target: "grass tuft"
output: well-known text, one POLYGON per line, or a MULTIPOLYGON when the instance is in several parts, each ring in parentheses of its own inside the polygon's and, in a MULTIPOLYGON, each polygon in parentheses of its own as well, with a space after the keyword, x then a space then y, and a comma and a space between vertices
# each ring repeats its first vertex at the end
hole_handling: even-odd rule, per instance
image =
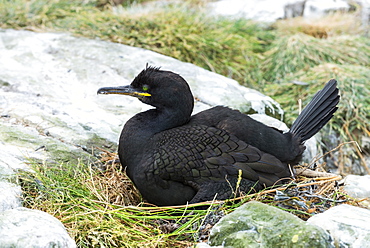
MULTIPOLYGON (((69 233, 79 247, 188 247, 198 242, 207 240, 211 227, 223 216, 248 201, 257 200, 292 213, 304 220, 335 205, 345 203, 356 205, 360 204, 345 195, 335 182, 342 177, 323 173, 319 178, 307 178, 303 176, 299 176, 288 184, 274 189, 267 189, 261 192, 241 197, 234 200, 206 202, 182 206, 156 207, 142 201, 138 192, 118 166, 109 164, 104 171, 81 163, 75 164, 43 164, 30 162, 33 172, 19 172, 18 177, 24 193, 24 202, 26 207, 43 210, 58 218, 66 227, 69 233)), ((111 152, 108 156, 115 155, 111 152)), ((102 158, 103 162, 108 160, 102 158)))
POLYGON ((364 33, 364 27, 359 20, 360 13, 349 13, 335 12, 319 18, 309 18, 299 17, 287 19, 279 20, 274 24, 279 33, 286 35, 293 35, 297 33, 303 33, 311 36, 317 38, 326 38, 341 35, 360 35, 364 33))
POLYGON ((93 170, 88 166, 80 163, 76 165, 68 164, 53 165, 39 164, 31 164, 34 174, 26 172, 20 174, 20 179, 25 195, 24 203, 26 207, 43 210, 55 216, 64 224, 79 247, 166 247, 170 245, 176 247, 184 247, 190 245, 196 237, 191 236, 196 232, 193 225, 199 223, 207 210, 195 210, 149 207, 141 209, 142 204, 138 192, 127 178, 112 167, 104 173, 98 170, 93 170), (185 219, 191 219, 171 233, 165 233, 161 231, 162 222, 170 220, 176 223, 185 219), (120 175, 123 181, 114 186, 119 193, 110 191, 112 174, 120 175), (112 204, 112 200, 117 201, 116 197, 112 198, 113 195, 119 196, 123 191, 126 198, 117 203, 122 205, 112 204))
POLYGON ((284 36, 276 40, 273 46, 273 48, 266 53, 266 58, 263 63, 261 68, 264 73, 265 80, 269 82, 280 82, 286 78, 291 78, 297 72, 301 70, 307 71, 311 68, 325 63, 344 64, 348 64, 368 66, 370 65, 370 44, 369 39, 362 37, 340 36, 324 40, 303 34, 297 34, 290 36, 284 36))
MULTIPOLYGON (((280 85, 272 84, 266 87, 266 91, 273 95, 276 101, 283 105, 285 110, 285 114, 284 118, 289 125, 295 120, 298 115, 298 108, 297 99, 302 99, 304 106, 308 104, 312 96, 309 92, 315 92, 321 89, 328 79, 334 78, 338 80, 338 86, 340 89, 341 98, 337 112, 332 120, 328 125, 333 127, 338 132, 344 132, 343 126, 346 125, 350 133, 366 133, 370 128, 370 123, 366 120, 370 120, 370 101, 369 97, 370 91, 370 87, 368 87, 368 76, 370 72, 369 67, 358 65, 354 65, 346 64, 342 65, 327 63, 310 68, 307 70, 303 69, 289 76, 285 77, 280 85), (305 85, 296 85, 294 81, 302 82, 305 85), (292 99, 291 95, 297 96, 292 99)), ((342 137, 349 137, 344 133, 342 133, 342 137)))

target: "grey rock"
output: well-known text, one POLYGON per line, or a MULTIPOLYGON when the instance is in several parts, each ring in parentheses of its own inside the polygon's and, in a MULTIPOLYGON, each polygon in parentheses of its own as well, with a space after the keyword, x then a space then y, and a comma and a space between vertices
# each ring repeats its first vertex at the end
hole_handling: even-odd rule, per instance
POLYGON ((315 18, 323 16, 331 12, 336 11, 347 11, 351 8, 346 0, 307 0, 305 4, 305 7, 303 16, 307 18, 315 18))
POLYGON ((3 211, 14 208, 21 207, 21 187, 15 184, 8 182, 4 181, 0 181, 0 213, 3 211))
POLYGON ((370 200, 370 175, 361 176, 355 175, 349 175, 345 177, 343 181, 345 185, 344 184, 344 189, 348 194, 350 196, 356 198, 369 198, 370 200))
MULTIPOLYGON (((43 162, 47 160, 52 161, 73 161, 79 158, 88 158, 89 154, 84 151, 77 146, 79 144, 84 144, 77 141, 74 143, 69 143, 64 140, 50 136, 44 135, 40 127, 41 123, 38 127, 37 123, 28 123, 24 121, 27 116, 18 116, 19 123, 10 123, 5 120, 0 120, 0 140, 3 140, 0 143, 0 178, 11 178, 15 171, 22 170, 30 170, 26 163, 28 161, 38 161, 43 162)), ((42 116, 42 112, 38 114, 42 116)), ((71 138, 78 136, 76 135, 71 138)))
POLYGON ((277 208, 258 202, 248 202, 235 210, 221 219, 211 230, 209 241, 211 247, 217 246, 238 248, 239 247, 334 247, 330 235, 322 229, 316 226, 306 223, 295 216, 277 208))
POLYGON ((192 248, 223 248, 223 246, 212 246, 207 243, 203 242, 204 243, 199 243, 193 246, 192 248))
POLYGON ((289 18, 297 16, 303 16, 307 18, 313 18, 325 15, 326 14, 331 11, 340 10, 348 11, 350 7, 347 1, 343 0, 283 0, 279 1, 273 0, 251 0, 247 1, 243 0, 221 0, 219 1, 208 3, 214 14, 236 17, 242 17, 259 21, 268 22, 273 22, 279 19, 285 18, 289 18))
POLYGON ((33 247, 42 248, 71 248, 76 247, 75 242, 70 238, 63 225, 54 217, 42 211, 23 208, 16 208, 0 212, 0 248, 6 248, 10 247, 17 248, 35 248, 33 247))
POLYGON ((284 7, 284 18, 292 18, 300 16, 303 16, 306 2, 306 0, 302 0, 304 1, 300 1, 288 2, 284 7))
POLYGON ((369 29, 370 23, 370 0, 355 0, 354 2, 358 4, 360 6, 361 14, 361 22, 364 29, 367 34, 369 34, 370 32, 370 27, 369 29))
POLYGON ((370 157, 367 152, 369 148, 368 143, 366 138, 362 138, 362 141, 358 144, 351 144, 343 145, 340 135, 336 133, 331 131, 329 125, 323 127, 321 133, 325 135, 323 142, 324 147, 336 147, 341 146, 341 149, 334 150, 330 152, 330 159, 326 159, 326 170, 331 173, 338 174, 348 174, 349 171, 351 174, 360 175, 368 174, 363 162, 364 161, 367 167, 370 168, 370 157), (360 149, 365 152, 362 153, 364 160, 358 158, 359 157, 352 156, 356 145, 360 145, 360 149), (337 167, 339 163, 343 163, 341 167, 337 167))
POLYGON ((209 5, 211 10, 214 14, 238 18, 243 18, 255 20, 265 22, 273 22, 279 19, 284 17, 284 7, 289 1, 259 0, 252 0, 248 1, 240 0, 219 0, 221 1, 210 2, 209 5))
POLYGON ((286 124, 279 120, 275 118, 262 114, 251 114, 250 117, 269 126, 282 131, 285 132, 289 130, 289 129, 286 124))
POLYGON ((345 247, 358 248, 363 248, 370 247, 370 210, 365 209, 349 205, 343 204, 332 208, 328 210, 323 213, 318 214, 308 219, 308 223, 316 225, 328 231, 335 240, 337 246, 345 247))

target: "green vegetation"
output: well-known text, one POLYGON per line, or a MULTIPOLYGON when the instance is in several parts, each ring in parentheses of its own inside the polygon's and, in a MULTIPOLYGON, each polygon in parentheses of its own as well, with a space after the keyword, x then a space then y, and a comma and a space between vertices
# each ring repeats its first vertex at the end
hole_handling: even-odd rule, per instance
MULTIPOLYGON (((274 99, 282 105, 285 112, 285 119, 289 124, 295 119, 298 114, 297 107, 297 99, 304 99, 303 103, 307 104, 313 92, 320 90, 324 82, 334 78, 338 80, 341 91, 341 100, 338 111, 332 123, 337 131, 343 131, 343 125, 347 125, 350 133, 360 130, 361 132, 366 133, 370 126, 369 122, 370 116, 370 99, 367 97, 370 92, 370 87, 368 84, 368 77, 370 70, 370 39, 363 37, 358 37, 344 36, 334 37, 323 40, 302 34, 296 34, 291 36, 281 38, 277 40, 272 49, 265 53, 266 57, 261 68, 264 72, 264 78, 269 82, 275 82, 275 84, 270 83, 265 87, 265 91, 270 95, 274 96, 274 99), (298 81, 307 83, 307 85, 296 85, 291 82, 298 81), (350 110, 347 106, 351 106, 350 110)), ((348 137, 344 133, 341 137, 348 137)))
MULTIPOLYGON (((341 92, 341 100, 338 112, 329 127, 340 133, 342 141, 355 140, 359 142, 361 135, 370 135, 370 88, 368 80, 370 73, 370 39, 365 37, 355 14, 336 14, 310 22, 300 18, 279 21, 272 25, 261 24, 246 20, 207 16, 201 2, 194 0, 179 4, 173 4, 147 12, 135 12, 121 8, 116 10, 100 1, 42 0, 0 0, 0 28, 24 29, 40 32, 69 32, 75 35, 111 41, 152 50, 230 77, 242 84, 264 92, 280 103, 285 111, 285 120, 289 126, 298 114, 297 100, 302 99, 304 106, 315 91, 322 88, 323 84, 331 78, 337 78, 341 92)), ((104 173, 90 169, 85 164, 41 164, 33 163, 34 174, 26 173, 20 175, 25 194, 27 206, 51 213, 63 222, 80 247, 187 247, 197 240, 201 232, 200 228, 208 213, 223 211, 227 213, 242 203, 221 205, 203 204, 204 211, 185 208, 165 208, 147 207, 126 177, 113 168, 104 173), (175 224, 179 227, 173 231, 165 230, 175 224)), ((270 204, 272 197, 263 199, 270 204)), ((297 214, 306 212, 292 209, 297 214)), ((353 153, 362 156, 354 148, 353 153)), ((134 1, 125 1, 125 6, 134 1)))
POLYGON ((261 68, 264 72, 264 78, 270 82, 278 82, 287 78, 292 78, 291 75, 303 69, 307 72, 309 67, 309 69, 321 64, 330 63, 334 63, 340 65, 357 65, 370 66, 370 42, 368 38, 345 36, 334 37, 326 39, 318 39, 308 35, 298 33, 294 35, 281 37, 276 40, 272 47, 274 47, 264 54, 266 56, 261 68))
MULTIPOLYGON (((210 229, 220 217, 232 211, 247 201, 256 200, 275 206, 292 213, 305 220, 313 214, 321 212, 341 202, 347 202, 351 204, 359 204, 342 194, 334 184, 338 177, 321 178, 316 182, 310 178, 301 178, 296 180, 293 187, 286 186, 279 189, 284 196, 281 201, 275 199, 275 189, 264 191, 258 194, 248 195, 236 201, 201 203, 188 206, 164 207, 157 207, 144 203, 130 181, 118 166, 110 165, 103 171, 82 163, 75 164, 69 163, 56 164, 52 163, 39 163, 31 161, 30 166, 34 171, 20 172, 17 176, 24 193, 24 203, 25 207, 42 210, 51 214, 60 220, 64 224, 72 238, 76 241, 78 247, 189 247, 193 244, 207 239, 210 229), (310 198, 297 204, 297 199, 303 199, 313 184, 324 200, 310 198)), ((112 158, 103 157, 102 160, 107 160, 112 158)))
POLYGON ((209 234, 202 229, 206 221, 205 217, 211 213, 228 212, 237 207, 243 202, 232 204, 224 208, 217 204, 199 204, 204 210, 184 207, 151 207, 142 202, 137 191, 127 177, 115 167, 111 166, 103 172, 92 168, 81 163, 77 164, 39 164, 31 161, 30 166, 35 173, 25 172, 19 173, 19 180, 25 193, 24 203, 26 207, 43 210, 55 216, 64 224, 79 247, 188 247, 197 241, 202 233, 209 234))
POLYGON ((322 88, 322 83, 331 78, 336 78, 339 82, 341 93, 341 98, 338 113, 328 125, 333 127, 336 130, 341 133, 341 137, 351 139, 355 138, 356 132, 367 133, 369 129, 370 109, 370 101, 369 97, 370 92, 370 88, 368 84, 368 76, 370 72, 370 67, 366 66, 346 64, 342 65, 329 63, 324 63, 305 70, 300 70, 284 79, 280 85, 269 85, 266 89, 270 91, 270 94, 274 95, 275 100, 284 106, 285 114, 285 120, 292 123, 298 114, 296 99, 305 99, 302 105, 307 105, 310 99, 309 90, 317 91, 322 88), (294 80, 301 82, 310 82, 310 85, 296 85, 290 82, 294 80), (293 98, 286 94, 287 91, 298 97, 293 98), (353 138, 350 134, 354 134, 353 138))

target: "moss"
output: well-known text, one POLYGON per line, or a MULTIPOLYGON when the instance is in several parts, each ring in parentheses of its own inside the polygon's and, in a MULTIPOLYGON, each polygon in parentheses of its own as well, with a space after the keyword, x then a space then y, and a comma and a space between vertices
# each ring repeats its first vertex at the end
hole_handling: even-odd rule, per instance
POLYGON ((76 145, 86 152, 94 156, 95 156, 101 153, 100 149, 99 148, 103 149, 107 149, 111 151, 116 151, 118 147, 117 144, 99 136, 92 132, 87 140, 83 140, 75 141, 75 143, 79 145, 76 145))
POLYGON ((0 86, 5 87, 9 87, 10 85, 10 83, 6 81, 0 79, 0 86))
POLYGON ((37 139, 38 133, 35 129, 31 128, 24 127, 12 125, 13 126, 1 124, 0 122, 0 128, 1 130, 0 135, 0 139, 4 142, 10 144, 15 144, 15 143, 20 146, 27 147, 29 147, 30 144, 34 144, 35 149, 37 148, 36 146, 40 144, 38 137, 37 139))
MULTIPOLYGON (((45 151, 47 160, 52 161, 55 163, 67 162, 71 162, 76 163, 81 159, 87 162, 94 159, 90 154, 86 152, 82 149, 76 147, 69 144, 64 143, 54 138, 42 135, 33 127, 27 127, 20 125, 6 125, 0 124, 1 131, 0 136, 2 141, 8 144, 15 145, 19 147, 23 147, 27 150, 40 151, 45 151)), ((23 156, 28 156, 27 152, 23 156)))
POLYGON ((297 217, 275 207, 269 206, 256 201, 252 201, 245 204, 218 222, 211 233, 210 240, 211 245, 216 246, 218 245, 228 247, 332 247, 330 236, 322 229, 313 225, 309 225, 297 217))

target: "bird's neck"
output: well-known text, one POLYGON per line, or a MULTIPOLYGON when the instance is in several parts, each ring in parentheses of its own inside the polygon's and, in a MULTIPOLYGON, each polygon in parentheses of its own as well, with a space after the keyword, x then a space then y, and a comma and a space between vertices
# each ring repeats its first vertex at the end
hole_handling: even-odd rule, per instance
POLYGON ((163 131, 186 124, 190 118, 190 113, 179 110, 164 109, 166 110, 153 109, 139 113, 129 120, 128 120, 123 129, 120 137, 119 154, 122 155, 121 161, 123 165, 128 167, 132 164, 138 163, 142 156, 141 152, 145 152, 145 148, 146 146, 154 135, 163 131))
POLYGON ((155 135, 157 133, 176 127, 181 126, 185 124, 189 121, 191 113, 187 113, 177 109, 152 109, 147 111, 139 113, 127 122, 130 122, 129 126, 135 125, 136 132, 141 133, 143 136, 148 137, 155 135))

